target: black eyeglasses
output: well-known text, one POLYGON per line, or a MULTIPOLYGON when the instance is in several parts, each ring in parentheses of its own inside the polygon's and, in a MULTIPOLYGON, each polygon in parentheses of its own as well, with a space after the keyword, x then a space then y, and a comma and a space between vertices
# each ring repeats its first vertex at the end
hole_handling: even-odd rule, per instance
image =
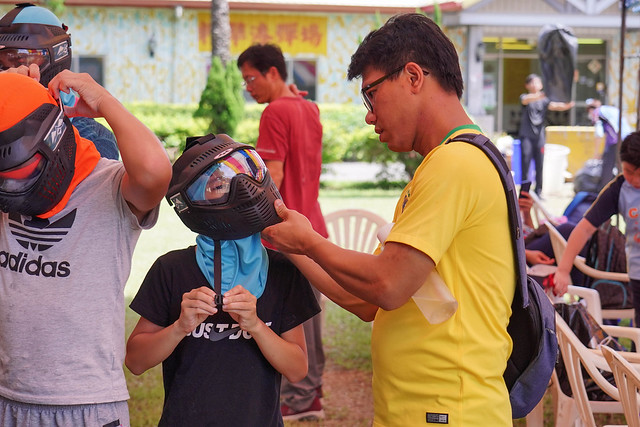
MULTIPOLYGON (((404 68, 406 64, 405 64, 371 83, 362 88, 361 92, 361 96, 364 104, 368 111, 373 113, 373 101, 370 97, 369 93, 373 87, 377 86, 383 82, 388 78, 399 72, 404 68)), ((425 76, 429 74, 429 72, 425 70, 422 70, 425 76)))
POLYGON ((249 77, 245 80, 243 80, 242 85, 245 88, 253 84, 257 77, 258 76, 252 76, 250 77, 249 77))

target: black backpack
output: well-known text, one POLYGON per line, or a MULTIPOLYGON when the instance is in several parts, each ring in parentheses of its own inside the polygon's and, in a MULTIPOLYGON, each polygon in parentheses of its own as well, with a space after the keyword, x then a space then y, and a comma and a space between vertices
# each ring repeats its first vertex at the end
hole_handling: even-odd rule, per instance
MULTIPOLYGON (((608 272, 614 272, 627 273, 625 244, 626 239, 623 233, 608 220, 598 228, 591 238, 587 246, 586 264, 595 269, 608 272)), ((633 308, 633 294, 628 282, 601 279, 585 276, 584 286, 599 290, 602 308, 611 309, 633 308)))
MULTIPOLYGON (((613 337, 607 334, 594 318, 590 314, 581 302, 575 302, 570 304, 562 303, 555 304, 555 309, 582 343, 587 347, 594 349, 601 345, 605 345, 610 347, 617 351, 629 351, 624 347, 613 337)), ((614 400, 595 383, 590 374, 582 366, 583 374, 583 380, 586 392, 589 400, 606 401, 610 401, 614 400)), ((567 371, 561 354, 556 365, 556 371, 559 385, 563 393, 570 397, 573 396, 567 371)), ((612 372, 605 370, 599 370, 603 377, 608 380, 611 384, 615 385, 614 377, 612 372)))
POLYGON ((498 171, 505 189, 516 264, 515 292, 511 307, 512 311, 507 330, 513 342, 513 349, 503 376, 509 392, 513 418, 523 418, 540 402, 547 388, 558 357, 558 345, 555 330, 555 310, 543 289, 535 280, 526 274, 526 263, 524 242, 515 186, 510 170, 500 152, 488 138, 481 134, 462 134, 446 142, 463 141, 474 145, 482 150, 490 159, 498 171))

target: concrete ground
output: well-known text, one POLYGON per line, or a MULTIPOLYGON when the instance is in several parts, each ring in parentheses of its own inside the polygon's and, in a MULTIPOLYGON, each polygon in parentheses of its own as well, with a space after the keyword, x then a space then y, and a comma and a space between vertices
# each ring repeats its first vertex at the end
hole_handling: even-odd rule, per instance
MULTIPOLYGON (((375 163, 359 162, 341 162, 337 163, 330 163, 323 166, 323 172, 321 175, 321 181, 357 182, 370 182, 378 180, 378 174, 383 170, 383 166, 375 163)), ((391 180, 397 180, 408 179, 404 170, 404 166, 400 163, 393 163, 388 169, 391 180)))
POLYGON ((553 214, 560 217, 575 195, 572 181, 561 185, 556 185, 555 188, 543 188, 542 197, 542 204, 553 214))
MULTIPOLYGON (((323 172, 321 176, 321 181, 358 182, 373 182, 379 179, 377 176, 382 169, 382 166, 378 164, 362 162, 341 162, 327 164, 323 166, 323 172)), ((542 194, 544 206, 554 215, 561 216, 563 212, 574 196, 573 183, 556 184, 551 180, 549 184, 543 190, 542 194)), ((393 164, 390 169, 392 178, 398 180, 407 179, 402 164, 393 164)))

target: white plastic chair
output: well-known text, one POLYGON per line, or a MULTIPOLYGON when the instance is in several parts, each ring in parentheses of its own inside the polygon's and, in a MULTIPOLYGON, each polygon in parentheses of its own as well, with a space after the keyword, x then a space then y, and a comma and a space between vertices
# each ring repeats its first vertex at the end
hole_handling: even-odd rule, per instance
POLYGON ((557 225, 557 220, 555 216, 553 216, 543 204, 539 197, 535 192, 530 192, 529 194, 533 202, 533 205, 531 211, 534 222, 536 227, 546 223, 549 223, 553 225, 557 225))
POLYGON ((388 222, 379 215, 364 209, 346 209, 333 212, 324 216, 325 221, 329 235, 329 240, 341 247, 352 250, 368 253, 372 253, 379 243, 377 239, 377 230, 388 222))
MULTIPOLYGON (((328 233, 328 239, 333 243, 344 248, 361 252, 369 253, 373 253, 378 244, 377 235, 378 229, 382 226, 387 224, 386 220, 380 216, 370 211, 363 209, 343 209, 326 214, 324 218, 328 233)), ((324 314, 327 297, 322 295, 320 303, 322 310, 322 316, 323 330, 325 319, 324 314)))
POLYGON ((609 347, 603 346, 601 350, 613 373, 616 385, 618 390, 628 426, 633 427, 640 427, 640 407, 639 403, 640 381, 640 372, 638 372, 639 365, 633 365, 626 360, 616 351, 609 347))
MULTIPOLYGON (((577 296, 583 299, 587 310, 592 317, 598 322, 605 332, 611 336, 622 338, 627 338, 633 341, 638 350, 640 347, 640 330, 635 328, 624 327, 608 325, 602 325, 602 314, 600 296, 597 290, 584 287, 569 285, 567 293, 572 296, 577 296)), ((554 425, 559 427, 572 426, 579 417, 578 410, 573 397, 566 395, 560 386, 559 380, 556 371, 554 370, 549 385, 554 411, 554 425)), ((526 423, 528 427, 540 427, 543 425, 544 413, 544 399, 538 405, 526 418, 526 423)))
MULTIPOLYGON (((607 381, 600 371, 612 371, 600 350, 586 348, 558 313, 556 313, 556 332, 560 349, 570 384, 577 412, 583 424, 589 427, 596 427, 593 413, 625 413, 620 400, 620 395, 616 387, 607 381), (596 401, 588 399, 583 376, 583 368, 589 376, 605 393, 615 400, 613 401, 596 401)), ((574 420, 568 419, 561 424, 555 424, 569 426, 573 424, 574 420)))
MULTIPOLYGON (((595 269, 587 265, 583 256, 576 256, 572 264, 584 274, 596 279, 600 279, 623 282, 629 282, 629 277, 627 273, 621 273, 607 272, 595 269)), ((564 253, 567 243, 565 239, 553 225, 547 223, 551 243, 556 261, 557 263, 561 259, 564 253)), ((605 319, 634 319, 634 309, 602 309, 602 317, 605 319)))

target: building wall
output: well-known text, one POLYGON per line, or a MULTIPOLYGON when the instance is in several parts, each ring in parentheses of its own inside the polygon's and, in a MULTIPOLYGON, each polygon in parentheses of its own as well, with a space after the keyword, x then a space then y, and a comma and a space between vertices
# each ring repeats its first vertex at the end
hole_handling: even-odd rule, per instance
POLYGON ((69 27, 75 55, 96 55, 105 57, 105 86, 118 98, 125 102, 138 101, 150 101, 162 103, 190 103, 197 102, 206 80, 206 59, 198 51, 198 31, 195 11, 186 10, 181 18, 176 18, 172 9, 98 8, 68 8, 66 13, 60 17, 69 27), (149 52, 149 43, 151 39, 156 40, 155 53, 152 57, 149 52))
MULTIPOLYGON (((623 84, 623 94, 622 111, 634 129, 637 121, 637 104, 639 95, 640 81, 640 54, 640 33, 634 30, 626 32, 624 50, 625 54, 623 84)), ((607 97, 606 102, 611 105, 619 106, 620 58, 620 36, 618 33, 609 44, 607 66, 607 97)))
MULTIPOLYGON (((70 29, 73 56, 98 56, 104 58, 104 85, 111 93, 124 102, 141 101, 188 103, 197 102, 205 82, 206 59, 198 51, 198 37, 195 10, 185 10, 181 19, 176 18, 172 9, 66 7, 65 12, 58 16, 70 29), (150 56, 148 46, 152 36, 156 43, 155 56, 150 56)), ((1 6, 0 13, 5 14, 11 7, 1 6)))
MULTIPOLYGON (((69 26, 75 56, 98 56, 104 59, 104 86, 123 102, 146 101, 161 103, 197 103, 205 84, 210 54, 202 48, 202 38, 208 31, 200 25, 201 16, 208 10, 184 8, 181 17, 176 16, 173 8, 93 7, 68 6, 59 18, 69 26), (156 44, 153 58, 149 53, 149 42, 152 38, 156 44)), ((322 54, 306 52, 298 49, 284 50, 287 57, 293 59, 315 59, 317 63, 317 98, 318 102, 360 103, 359 91, 360 81, 347 82, 346 73, 351 56, 364 36, 387 19, 387 15, 343 13, 268 12, 231 11, 231 20, 240 15, 260 16, 267 21, 285 15, 293 17, 308 16, 322 17, 327 26, 322 31, 326 39, 326 49, 322 54)), ((600 32, 613 35, 608 38, 607 76, 607 101, 617 106, 618 92, 619 32, 602 28, 600 32)), ((625 62, 623 111, 634 124, 638 89, 638 71, 640 59, 631 56, 625 62)), ((466 51, 468 35, 467 27, 448 26, 444 32, 450 37, 459 53, 462 73, 466 80, 469 61, 466 51)), ((640 51, 640 37, 637 30, 628 30, 625 50, 627 54, 640 51)), ((483 3, 485 8, 478 12, 486 12, 488 7, 501 9, 518 2, 506 0, 483 3)), ((502 27, 495 30, 505 37, 516 35, 518 27, 502 27)), ((541 1, 528 6, 537 7, 539 13, 550 13, 548 4, 541 1)), ((469 82, 465 81, 465 100, 475 92, 469 89, 469 82)), ((0 8, 2 15, 14 6, 3 4, 0 8)))
MULTIPOLYGON (((208 49, 203 49, 202 41, 208 34, 201 24, 203 14, 209 14, 206 10, 184 9, 181 17, 176 17, 173 9, 164 8, 126 8, 68 7, 58 17, 70 28, 73 56, 93 56, 102 57, 104 62, 104 86, 122 102, 197 103, 205 84, 210 55, 208 49), (149 55, 149 43, 152 38, 155 43, 154 56, 149 55)), ((317 100, 321 102, 344 103, 360 103, 359 89, 360 81, 347 82, 346 75, 351 55, 365 35, 389 18, 383 15, 378 18, 373 14, 320 14, 310 15, 326 17, 326 29, 321 30, 326 39, 326 52, 320 55, 283 47, 283 51, 288 58, 317 59, 317 100)), ((448 33, 461 53, 464 46, 464 30, 451 28, 448 33)), ((301 13, 269 12, 260 12, 260 16, 266 21, 284 16, 301 17, 301 13)), ((249 12, 231 12, 231 22, 236 16, 256 15, 249 12)), ((12 8, 4 4, 0 9, 2 15, 12 8)))

